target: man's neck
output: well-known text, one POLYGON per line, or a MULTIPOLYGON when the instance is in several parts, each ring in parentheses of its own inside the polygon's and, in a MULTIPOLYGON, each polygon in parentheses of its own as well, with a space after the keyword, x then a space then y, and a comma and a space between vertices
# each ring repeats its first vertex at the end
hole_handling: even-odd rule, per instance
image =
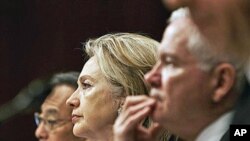
POLYGON ((233 115, 233 113, 235 112, 231 111, 224 114, 216 120, 207 126, 198 136, 195 140, 198 141, 219 141, 223 135, 229 128, 230 123, 232 119, 233 115))
POLYGON ((190 120, 187 125, 182 124, 182 125, 182 129, 180 124, 179 132, 176 133, 181 133, 179 134, 178 134, 183 140, 188 141, 192 141, 196 140, 203 130, 204 130, 210 125, 225 114, 221 113, 221 114, 210 113, 210 115, 205 116, 201 118, 201 117, 196 119, 190 120), (183 128, 184 127, 189 127, 187 128, 183 128), (182 133, 184 134, 181 134, 182 133))

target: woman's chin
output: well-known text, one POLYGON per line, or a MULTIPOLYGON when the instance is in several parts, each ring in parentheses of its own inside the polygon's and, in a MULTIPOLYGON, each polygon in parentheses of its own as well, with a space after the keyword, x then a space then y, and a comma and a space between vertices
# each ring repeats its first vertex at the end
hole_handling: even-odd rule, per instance
POLYGON ((75 123, 73 127, 73 134, 78 137, 82 137, 82 129, 80 124, 79 123, 75 123))

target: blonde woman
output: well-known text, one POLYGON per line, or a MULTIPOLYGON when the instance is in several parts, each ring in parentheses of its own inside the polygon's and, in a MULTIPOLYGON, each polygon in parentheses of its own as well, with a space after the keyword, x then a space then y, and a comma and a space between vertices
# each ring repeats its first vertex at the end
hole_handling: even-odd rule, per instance
MULTIPOLYGON (((72 117, 72 121, 74 125, 73 130, 74 135, 86 138, 92 141, 112 141, 113 135, 112 129, 114 122, 118 115, 121 109, 126 96, 132 95, 149 94, 149 88, 144 79, 144 74, 151 70, 157 59, 156 49, 159 44, 158 42, 150 38, 141 35, 129 33, 118 33, 116 34, 108 34, 96 39, 92 39, 86 42, 85 47, 86 52, 90 58, 86 63, 83 68, 78 79, 78 88, 74 93, 67 101, 67 105, 73 108, 72 117)), ((149 126, 149 120, 144 120, 144 126, 149 126)))

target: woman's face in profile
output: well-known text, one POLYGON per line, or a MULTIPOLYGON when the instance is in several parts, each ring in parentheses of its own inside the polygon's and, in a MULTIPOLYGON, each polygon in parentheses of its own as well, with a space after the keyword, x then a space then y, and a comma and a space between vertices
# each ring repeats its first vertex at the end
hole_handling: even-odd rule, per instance
POLYGON ((99 134, 104 134, 113 124, 117 116, 117 108, 112 97, 111 89, 111 85, 107 81, 104 76, 101 72, 99 66, 95 57, 92 57, 87 61, 82 70, 78 80, 78 88, 73 94, 67 101, 67 105, 73 107, 72 117, 72 121, 74 125, 73 130, 74 135, 79 136, 77 137, 94 138, 100 136, 108 136, 99 134))

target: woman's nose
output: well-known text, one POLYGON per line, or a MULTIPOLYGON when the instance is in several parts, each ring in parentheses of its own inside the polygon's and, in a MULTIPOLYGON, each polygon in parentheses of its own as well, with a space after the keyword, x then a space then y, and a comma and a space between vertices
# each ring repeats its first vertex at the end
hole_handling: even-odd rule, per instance
POLYGON ((78 92, 76 91, 67 99, 66 104, 68 106, 74 108, 79 106, 80 105, 80 101, 77 96, 78 92))

